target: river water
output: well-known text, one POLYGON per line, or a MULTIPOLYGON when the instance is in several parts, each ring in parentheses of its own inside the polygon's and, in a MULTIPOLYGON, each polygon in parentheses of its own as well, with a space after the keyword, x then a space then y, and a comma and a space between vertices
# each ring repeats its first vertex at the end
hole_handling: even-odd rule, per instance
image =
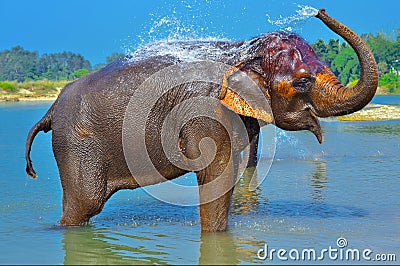
MULTIPOLYGON (((342 122, 331 120, 322 122, 325 141, 321 146, 309 132, 285 132, 278 130, 275 159, 265 180, 257 190, 252 192, 245 189, 246 175, 236 189, 227 232, 215 234, 200 234, 198 207, 184 207, 166 204, 153 198, 140 189, 132 191, 120 191, 108 201, 102 213, 92 219, 89 226, 70 228, 61 228, 56 225, 61 213, 61 188, 56 165, 51 148, 51 134, 40 133, 35 140, 32 153, 35 168, 39 176, 37 180, 29 179, 25 173, 24 148, 26 135, 31 126, 42 117, 51 103, 0 103, 0 264, 132 264, 136 263, 165 264, 227 263, 231 264, 286 263, 296 263, 292 260, 282 261, 276 255, 260 261, 256 253, 267 244, 269 249, 301 250, 314 248, 319 256, 321 250, 331 247, 338 249, 337 238, 344 238, 347 242, 346 248, 372 251, 371 259, 377 254, 397 254, 397 263, 400 259, 400 121, 362 122, 342 122)), ((376 96, 373 103, 400 105, 400 96, 376 96)), ((343 259, 326 257, 312 263, 343 263, 343 259)), ((195 175, 187 175, 186 179, 195 182, 195 175)), ((366 261, 361 258, 360 263, 369 263, 374 261, 366 261)))

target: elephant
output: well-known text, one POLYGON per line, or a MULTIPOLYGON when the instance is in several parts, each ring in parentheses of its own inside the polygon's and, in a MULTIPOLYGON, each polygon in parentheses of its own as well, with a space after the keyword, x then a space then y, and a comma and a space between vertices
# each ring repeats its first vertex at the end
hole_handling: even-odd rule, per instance
MULTIPOLYGON (((128 164, 123 146, 124 118, 137 115, 126 112, 130 103, 146 107, 146 92, 151 93, 149 88, 140 98, 135 98, 137 90, 149 77, 163 69, 180 64, 182 60, 171 55, 145 55, 127 56, 110 64, 102 69, 72 82, 65 86, 54 103, 40 121, 30 129, 26 143, 26 173, 33 178, 37 177, 32 165, 30 154, 33 141, 38 132, 52 130, 52 146, 62 184, 62 216, 59 222, 60 226, 78 226, 87 224, 91 218, 101 212, 106 201, 117 191, 123 189, 133 189, 176 178, 192 171, 197 175, 199 197, 201 229, 208 232, 224 231, 227 227, 231 197, 237 177, 240 152, 251 146, 248 166, 255 166, 257 162, 257 144, 260 128, 268 123, 289 131, 307 130, 313 133, 319 142, 324 141, 318 117, 340 116, 360 110, 371 101, 378 87, 378 74, 374 56, 362 38, 346 26, 329 16, 323 8, 315 16, 334 32, 345 39, 355 49, 360 65, 360 79, 354 87, 347 87, 341 83, 329 68, 319 59, 309 44, 296 34, 281 32, 266 33, 249 41, 210 41, 186 43, 186 49, 194 53, 206 44, 210 49, 202 53, 205 59, 214 59, 232 67, 225 70, 220 84, 198 81, 183 83, 159 96, 145 119, 144 142, 152 165, 164 179, 152 178, 140 164, 133 174, 128 164), (185 116, 191 109, 202 108, 201 104, 196 105, 182 104, 188 100, 202 97, 215 100, 216 104, 207 107, 217 117, 201 116, 191 118, 178 128, 178 139, 172 143, 180 152, 180 165, 171 162, 163 148, 162 127, 170 112, 176 110, 178 116, 185 116), (254 83, 269 107, 254 106, 247 100, 246 88, 240 88, 241 84, 236 75, 243 75, 254 83), (213 49, 224 51, 223 56, 213 58, 213 49), (237 129, 236 122, 242 123, 245 131, 237 129), (174 109, 178 104, 182 109, 174 109), (200 163, 204 159, 208 164, 200 163)), ((145 155, 134 150, 140 141, 133 140, 126 145, 132 149, 134 163, 145 155)), ((171 72, 155 85, 162 86, 175 75, 171 72)), ((133 125, 129 130, 135 135, 139 130, 133 125)))

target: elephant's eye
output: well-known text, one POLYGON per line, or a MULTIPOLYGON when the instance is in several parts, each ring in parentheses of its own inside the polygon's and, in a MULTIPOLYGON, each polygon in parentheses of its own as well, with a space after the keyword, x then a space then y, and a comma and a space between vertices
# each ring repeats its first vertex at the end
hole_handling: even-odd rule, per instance
POLYGON ((311 87, 312 81, 310 77, 305 77, 301 78, 295 79, 292 83, 293 88, 294 87, 297 92, 308 92, 311 87))

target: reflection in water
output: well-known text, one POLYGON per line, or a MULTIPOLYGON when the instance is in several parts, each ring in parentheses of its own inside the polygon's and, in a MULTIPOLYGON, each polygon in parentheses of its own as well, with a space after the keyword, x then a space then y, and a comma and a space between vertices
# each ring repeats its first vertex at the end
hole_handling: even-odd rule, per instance
MULTIPOLYGON (((260 202, 260 187, 255 186, 252 182, 257 182, 257 170, 254 166, 250 168, 248 168, 244 171, 242 176, 236 185, 234 189, 231 212, 233 214, 243 214, 251 212, 256 210, 260 202), (256 190, 250 190, 249 187, 256 187, 256 190)), ((262 199, 266 202, 267 202, 267 199, 262 199)))
MULTIPOLYGON (((64 261, 64 265, 77 264, 87 265, 92 264, 101 264, 105 265, 116 264, 131 264, 136 263, 141 264, 145 263, 154 264, 166 264, 167 262, 160 259, 160 256, 164 254, 164 252, 148 250, 143 244, 136 247, 118 244, 112 244, 112 242, 116 242, 120 243, 118 238, 107 236, 111 233, 105 229, 97 229, 91 226, 84 226, 86 227, 66 228, 64 234, 64 238, 62 241, 65 254, 64 261)), ((136 239, 140 244, 140 241, 153 240, 142 237, 132 236, 128 236, 136 239)))
POLYGON ((387 135, 400 136, 400 125, 399 123, 395 121, 391 122, 385 122, 368 123, 360 124, 356 123, 348 124, 344 124, 338 129, 344 132, 355 133, 361 134, 359 133, 378 134, 383 134, 387 135))
POLYGON ((313 189, 312 194, 313 199, 316 200, 325 200, 326 198, 323 192, 327 187, 327 181, 328 181, 326 173, 327 173, 326 163, 321 161, 312 161, 315 165, 315 169, 313 173, 312 174, 311 185, 313 189))
POLYGON ((219 265, 223 264, 236 265, 240 262, 239 257, 238 259, 239 254, 237 245, 234 243, 233 236, 228 232, 221 232, 217 233, 201 233, 201 242, 200 251, 199 264, 214 265, 219 265))
POLYGON ((109 244, 105 241, 101 240, 107 237, 99 231, 97 233, 92 227, 88 227, 76 228, 66 228, 64 233, 64 237, 62 241, 63 245, 63 249, 65 252, 64 263, 65 265, 76 264, 114 264, 121 263, 121 257, 118 257, 116 253, 109 248, 109 244))
POLYGON ((192 241, 199 243, 199 251, 196 251, 198 247, 190 247, 184 244, 184 240, 178 241, 178 246, 170 252, 166 252, 166 243, 152 246, 148 243, 160 242, 157 234, 146 233, 146 236, 139 236, 121 233, 117 230, 112 231, 108 229, 95 228, 94 226, 68 228, 64 230, 63 249, 65 253, 64 260, 64 264, 80 264, 84 265, 99 264, 109 265, 114 264, 168 264, 179 261, 179 254, 184 253, 200 254, 198 257, 194 256, 189 264, 206 264, 218 265, 223 264, 236 265, 242 262, 253 262, 257 249, 262 243, 248 236, 235 238, 230 232, 206 233, 197 234, 192 236, 192 241))
POLYGON ((254 237, 246 235, 245 237, 234 237, 232 233, 228 231, 229 232, 207 233, 202 233, 201 238, 200 255, 198 264, 203 265, 237 265, 244 262, 246 263, 254 262, 257 251, 263 242, 255 239, 254 237))

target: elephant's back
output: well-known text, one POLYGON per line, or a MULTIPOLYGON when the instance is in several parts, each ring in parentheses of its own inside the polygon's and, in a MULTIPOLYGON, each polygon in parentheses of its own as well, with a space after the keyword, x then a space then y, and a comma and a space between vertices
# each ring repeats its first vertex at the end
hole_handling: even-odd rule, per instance
POLYGON ((155 58, 135 63, 127 63, 125 59, 119 60, 94 73, 73 82, 69 84, 63 89, 55 103, 52 125, 53 135, 53 149, 58 150, 73 149, 82 145, 86 145, 102 149, 105 154, 115 160, 121 160, 123 157, 122 140, 122 129, 125 112, 128 104, 139 85, 151 75, 159 70, 172 64, 173 63, 165 59, 155 58))
POLYGON ((71 101, 71 97, 81 96, 80 97, 92 94, 99 94, 132 95, 138 86, 145 81, 148 77, 162 69, 174 64, 170 57, 154 57, 139 61, 131 62, 129 55, 122 58, 89 75, 84 77, 69 84, 63 89, 60 95, 65 97, 65 100, 71 101))
POLYGON ((136 90, 148 77, 160 70, 173 64, 173 62, 167 58, 151 58, 133 63, 129 62, 128 58, 121 58, 98 71, 68 84, 62 90, 56 102, 55 111, 55 119, 66 120, 73 120, 87 113, 97 116, 107 116, 112 114, 116 117, 125 109, 136 90))

